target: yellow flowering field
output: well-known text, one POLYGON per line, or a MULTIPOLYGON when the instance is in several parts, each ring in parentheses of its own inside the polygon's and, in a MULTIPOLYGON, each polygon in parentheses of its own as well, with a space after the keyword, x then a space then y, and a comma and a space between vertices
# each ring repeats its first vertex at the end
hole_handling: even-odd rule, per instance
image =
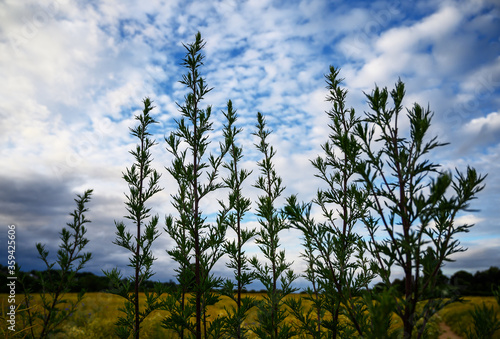
MULTIPOLYGON (((122 313, 118 309, 123 306, 124 299, 108 293, 87 293, 79 306, 78 311, 71 315, 62 327, 63 333, 56 335, 55 338, 73 338, 77 339, 100 338, 109 338, 114 337, 114 324, 122 313)), ((441 311, 438 317, 429 325, 437 328, 433 332, 438 335, 438 322, 445 322, 456 334, 463 335, 465 330, 471 322, 471 318, 468 312, 473 309, 475 305, 480 305, 484 302, 489 307, 494 306, 499 313, 500 311, 494 297, 466 297, 464 303, 456 303, 447 307, 441 311)), ((161 320, 167 315, 167 311, 155 311, 142 323, 141 338, 164 338, 175 337, 172 333, 161 327, 161 320)), ((209 309, 209 315, 211 319, 225 314, 224 306, 229 308, 233 303, 228 297, 222 297, 221 301, 209 309)), ((2 305, 2 322, 0 336, 7 338, 13 337, 12 332, 8 331, 5 319, 4 318, 8 307, 6 294, 0 294, 0 305, 2 305)), ((255 325, 256 309, 253 309, 248 316, 245 324, 249 326, 255 325)), ((22 338, 21 315, 17 314, 17 332, 22 338)), ((69 300, 76 300, 76 293, 68 293, 65 298, 69 300)), ((394 317, 394 327, 401 326, 399 319, 394 317)), ((260 300, 264 294, 250 294, 260 300)), ((40 300, 37 294, 34 300, 35 306, 40 300)), ((289 297, 300 298, 301 294, 296 294, 289 297)), ((293 317, 289 317, 287 321, 294 322, 293 317)), ((496 333, 495 338, 500 338, 500 333, 496 333)), ((309 305, 306 301, 305 305, 309 305)))

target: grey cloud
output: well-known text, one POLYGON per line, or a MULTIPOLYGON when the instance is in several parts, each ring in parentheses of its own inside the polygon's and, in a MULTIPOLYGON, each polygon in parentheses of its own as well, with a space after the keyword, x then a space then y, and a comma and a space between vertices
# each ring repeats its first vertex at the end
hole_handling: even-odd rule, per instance
MULTIPOLYGON (((0 204, 2 208, 0 212, 0 224, 2 228, 12 224, 16 226, 16 257, 20 266, 30 269, 37 267, 37 255, 34 244, 38 242, 48 244, 47 249, 54 249, 54 239, 58 238, 58 234, 67 221, 66 217, 72 207, 74 195, 71 188, 72 180, 61 181, 55 178, 34 175, 22 180, 12 177, 0 176, 0 204)), ((2 246, 6 245, 6 231, 0 234, 2 246)))
POLYGON ((16 178, 0 176, 0 202, 2 209, 0 213, 0 217, 5 220, 9 220, 13 223, 20 221, 49 217, 56 213, 58 213, 67 206, 71 204, 70 193, 71 189, 70 182, 59 180, 55 178, 42 176, 33 176, 21 180, 16 178))
POLYGON ((446 263, 444 272, 449 271, 451 273, 460 270, 466 270, 472 272, 485 270, 492 266, 500 267, 500 252, 497 246, 485 244, 485 246, 478 249, 473 250, 469 250, 456 256, 458 261, 446 263))

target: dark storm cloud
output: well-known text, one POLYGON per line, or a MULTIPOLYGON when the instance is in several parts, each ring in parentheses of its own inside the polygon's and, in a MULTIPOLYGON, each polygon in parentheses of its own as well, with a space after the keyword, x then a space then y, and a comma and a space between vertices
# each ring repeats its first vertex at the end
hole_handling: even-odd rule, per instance
MULTIPOLYGON (((0 177, 0 224, 3 229, 12 224, 16 226, 16 254, 17 262, 25 268, 35 268, 37 253, 34 245, 39 242, 48 244, 47 248, 55 249, 54 239, 58 238, 58 234, 63 226, 70 221, 67 216, 72 206, 75 195, 71 191, 71 180, 61 181, 54 178, 34 175, 28 178, 19 179, 5 176, 0 177)), ((0 237, 3 247, 6 243, 6 232, 1 232, 0 237)))
POLYGON ((457 261, 449 263, 447 263, 445 267, 451 271, 449 272, 454 272, 460 270, 465 270, 471 272, 482 271, 487 269, 492 266, 500 267, 500 253, 499 249, 498 244, 487 244, 485 240, 484 246, 472 250, 470 249, 463 253, 457 256, 457 261))
MULTIPOLYGON (((80 183, 70 178, 61 179, 42 176, 34 176, 24 179, 2 176, 0 180, 0 223, 2 231, 0 237, 2 251, 6 253, 7 233, 7 225, 16 225, 16 261, 21 266, 23 271, 42 270, 46 268, 40 259, 36 247, 36 243, 42 243, 49 252, 49 262, 54 262, 60 245, 60 233, 63 227, 72 222, 72 218, 69 214, 75 211, 77 194, 83 194, 84 190, 78 191, 74 188, 80 183)), ((90 202, 85 206, 88 210, 86 217, 90 222, 86 226, 89 242, 84 251, 92 253, 92 258, 83 269, 102 276, 102 270, 110 270, 116 266, 123 271, 124 275, 128 274, 128 252, 112 243, 116 237, 115 221, 123 221, 130 232, 134 232, 132 223, 123 217, 126 213, 123 196, 109 195, 104 187, 88 187, 94 190, 90 202)), ((163 255, 168 245, 165 239, 158 239, 153 250, 157 252, 156 256, 163 255)), ((173 275, 172 269, 167 265, 157 275, 155 279, 170 279, 173 275)))
POLYGON ((58 212, 65 207, 71 205, 71 199, 67 199, 71 195, 70 182, 63 182, 50 177, 40 177, 23 178, 22 180, 8 177, 0 177, 0 203, 2 206, 0 213, 0 218, 10 220, 14 223, 23 220, 37 219, 49 217, 58 212))

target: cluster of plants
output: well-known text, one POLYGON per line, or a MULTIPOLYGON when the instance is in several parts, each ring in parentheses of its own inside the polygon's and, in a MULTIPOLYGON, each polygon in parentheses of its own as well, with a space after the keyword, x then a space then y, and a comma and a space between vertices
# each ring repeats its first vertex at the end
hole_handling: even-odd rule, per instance
MULTIPOLYGON (((500 316, 495 310, 494 306, 488 307, 484 302, 479 306, 475 306, 473 310, 469 312, 472 319, 471 326, 465 329, 466 339, 482 338, 493 338, 495 332, 500 331, 500 316)), ((495 297, 496 303, 500 308, 500 286, 492 291, 495 297)))
MULTIPOLYGON (((263 338, 311 337, 316 338, 365 338, 427 337, 430 319, 443 307, 459 300, 449 285, 440 283, 440 269, 455 253, 463 251, 457 236, 469 231, 472 225, 460 224, 457 218, 484 187, 485 177, 472 168, 452 173, 427 159, 428 153, 444 144, 428 134, 433 113, 417 103, 407 110, 402 105, 405 94, 404 84, 399 80, 392 91, 376 87, 367 97, 370 110, 361 116, 346 104, 347 90, 341 87, 339 69, 332 67, 327 75, 329 134, 322 146, 324 154, 311 161, 316 176, 324 182, 311 202, 301 202, 297 196, 284 197, 286 202, 280 206, 285 185, 274 164, 275 149, 268 138, 271 133, 262 114, 258 112, 254 133, 256 149, 260 152, 259 173, 253 185, 259 191, 255 211, 260 229, 244 228, 245 216, 252 211, 252 203, 244 189, 252 173, 242 166, 244 150, 238 142, 238 117, 230 99, 224 114, 223 139, 215 153, 210 153, 210 133, 213 129, 211 106, 203 106, 204 97, 211 90, 202 74, 204 40, 198 32, 193 43, 185 45, 186 55, 182 63, 187 70, 180 82, 188 88, 183 103, 177 104, 182 116, 175 121, 176 129, 165 136, 165 145, 173 160, 167 170, 178 186, 168 188, 176 214, 165 216, 163 229, 175 245, 166 252, 177 264, 175 272, 176 286, 155 285, 146 289, 144 284, 154 276, 152 245, 161 234, 160 217, 153 214, 147 201, 163 189, 159 186, 161 174, 153 168, 151 150, 158 143, 151 138, 150 127, 157 122, 150 113, 154 108, 149 98, 144 99, 144 109, 136 118, 138 125, 130 131, 138 145, 130 152, 135 162, 122 174, 129 187, 126 199, 127 219, 134 224, 130 232, 124 222, 116 222, 116 238, 113 243, 128 251, 132 276, 124 277, 118 268, 104 272, 113 284, 109 291, 123 298, 122 316, 116 322, 116 335, 121 338, 139 337, 145 320, 157 310, 168 311, 160 324, 180 338, 247 338, 251 335, 263 338), (301 298, 286 298, 297 290, 292 285, 299 275, 293 272, 280 239, 280 233, 290 228, 301 230, 303 237, 303 257, 308 267, 302 275, 310 282, 306 297, 312 307, 306 306, 301 298), (229 192, 214 219, 204 213, 204 208, 213 192, 229 192), (266 292, 262 300, 243 295, 242 291, 253 281, 261 282, 266 292), (227 266, 234 274, 226 280, 214 274, 213 269, 225 254, 228 258, 227 266), (234 303, 217 316, 209 315, 208 308, 220 301, 223 294, 234 303), (260 258, 246 256, 245 247, 253 238, 262 253, 260 258), (390 281, 395 271, 403 272, 404 284, 398 291, 390 281), (245 321, 251 309, 257 310, 256 323, 248 325, 245 321), (403 326, 393 326, 396 318, 403 326), (235 235, 229 241, 228 229, 235 235), (294 322, 284 321, 290 316, 295 318, 294 322)), ((45 337, 55 332, 81 300, 66 305, 64 298, 74 280, 75 275, 92 256, 82 252, 87 243, 84 213, 92 191, 78 197, 70 231, 63 229, 57 263, 60 267, 59 276, 43 280, 42 306, 32 304, 28 290, 21 314, 25 315, 28 337, 45 337)), ((43 245, 37 245, 40 257, 51 270, 53 266, 43 245)))

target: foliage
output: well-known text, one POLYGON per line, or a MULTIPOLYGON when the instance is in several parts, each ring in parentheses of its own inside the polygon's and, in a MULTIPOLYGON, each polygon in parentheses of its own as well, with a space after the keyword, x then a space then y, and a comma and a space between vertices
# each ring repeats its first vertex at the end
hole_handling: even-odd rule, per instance
POLYGON ((176 121, 177 129, 165 138, 168 150, 174 157, 171 167, 167 169, 178 184, 178 191, 173 197, 173 204, 179 214, 178 218, 167 216, 165 230, 175 242, 176 247, 166 252, 180 265, 176 270, 178 282, 183 288, 171 293, 166 306, 170 314, 163 322, 163 327, 175 330, 182 339, 186 329, 196 338, 215 336, 222 330, 222 320, 208 322, 207 307, 216 303, 220 297, 211 290, 220 287, 222 280, 211 273, 211 269, 224 253, 223 247, 227 225, 224 211, 219 214, 214 226, 207 222, 201 211, 201 204, 209 194, 223 187, 223 183, 217 182, 219 168, 228 149, 227 145, 221 143, 218 157, 210 154, 206 160, 205 154, 209 145, 207 133, 212 130, 210 105, 205 109, 200 108, 201 102, 206 94, 212 90, 207 87, 205 80, 198 71, 203 64, 204 57, 201 52, 205 44, 198 31, 193 44, 184 45, 187 51, 183 64, 188 70, 180 82, 190 90, 185 97, 185 103, 179 106, 182 117, 176 121), (206 183, 201 182, 205 170, 207 175, 206 183), (191 298, 186 298, 189 290, 195 295, 191 298), (194 323, 190 321, 194 315, 194 323))
POLYGON ((246 256, 243 247, 257 232, 253 229, 250 230, 242 228, 242 221, 245 215, 250 209, 251 203, 250 199, 244 197, 242 193, 242 186, 244 181, 252 173, 240 168, 240 163, 243 156, 243 149, 237 145, 235 139, 242 130, 234 127, 237 117, 236 111, 232 108, 232 102, 228 100, 227 111, 225 115, 228 122, 224 129, 224 135, 229 146, 228 153, 230 157, 230 161, 222 164, 229 172, 229 176, 224 179, 225 186, 230 189, 229 198, 229 204, 226 206, 221 202, 223 208, 227 217, 228 228, 233 230, 236 236, 234 240, 226 240, 225 245, 225 251, 229 257, 229 262, 225 265, 233 271, 235 283, 229 278, 225 281, 222 293, 230 298, 235 302, 236 306, 232 305, 226 309, 227 314, 226 321, 226 328, 227 336, 234 338, 246 338, 248 330, 243 325, 247 314, 255 304, 254 298, 248 297, 242 297, 242 290, 253 281, 253 275, 249 266, 249 260, 246 256))
MULTIPOLYGON (((74 283, 69 288, 69 292, 76 293, 82 290, 89 292, 104 292, 112 287, 109 278, 104 275, 96 275, 91 272, 75 272, 74 283)), ((26 272, 20 270, 18 273, 18 279, 22 279, 25 287, 33 293, 39 293, 43 291, 38 276, 43 275, 46 280, 50 274, 57 276, 60 274, 56 269, 50 271, 41 271, 33 270, 26 272)), ((154 288, 156 282, 149 280, 142 283, 140 287, 141 293, 146 289, 154 288)), ((170 287, 175 287, 175 283, 171 280, 166 282, 161 283, 165 288, 170 287)), ((7 269, 7 266, 0 266, 0 275, 7 277, 7 271, 3 272, 3 268, 7 269)), ((9 289, 4 288, 0 289, 0 293, 9 293, 9 289)))
POLYGON ((152 265, 155 259, 152 253, 151 247, 154 241, 159 235, 157 228, 158 216, 150 217, 151 208, 146 206, 146 202, 155 194, 162 190, 158 185, 160 174, 151 167, 152 158, 150 148, 156 145, 155 141, 149 138, 150 134, 148 130, 151 124, 158 123, 150 115, 150 111, 154 108, 149 98, 145 98, 143 102, 144 106, 142 113, 134 118, 140 123, 136 127, 130 130, 132 136, 138 138, 138 145, 130 153, 135 158, 135 163, 123 174, 123 178, 128 184, 130 193, 125 197, 129 200, 125 203, 128 214, 126 218, 134 222, 136 229, 136 236, 127 231, 123 222, 115 222, 117 238, 113 243, 125 249, 131 253, 128 266, 134 268, 134 275, 124 280, 119 269, 104 272, 115 288, 109 291, 126 299, 123 307, 119 309, 126 315, 120 316, 116 324, 116 334, 121 338, 128 338, 132 336, 139 339, 140 333, 140 325, 149 314, 162 305, 160 298, 163 291, 162 287, 159 283, 151 293, 146 292, 146 308, 140 312, 139 301, 139 292, 141 284, 153 276, 152 265), (130 293, 133 287, 134 293, 130 293))
MULTIPOLYGON (((487 310, 492 311, 488 314, 484 314, 486 318, 498 317, 500 314, 500 306, 494 297, 485 297, 472 296, 468 297, 464 297, 460 302, 449 305, 443 308, 439 313, 441 319, 457 334, 465 338, 468 334, 475 333, 475 327, 473 314, 478 311, 487 310)), ((497 331, 492 338, 500 338, 500 331, 497 331)), ((478 320, 479 322, 488 323, 487 319, 478 320)))
MULTIPOLYGON (((466 337, 469 339, 475 338, 484 339, 491 339, 495 333, 500 330, 500 313, 496 312, 494 306, 489 307, 483 302, 481 306, 475 305, 473 310, 469 311, 472 318, 472 329, 466 329, 466 337)), ((492 292, 495 297, 498 306, 500 306, 500 285, 495 288, 492 288, 492 292)))
MULTIPOLYGON (((496 267, 476 275, 458 271, 449 282, 441 270, 454 254, 465 251, 457 238, 474 226, 457 222, 460 213, 471 211, 470 204, 484 187, 485 177, 469 166, 465 172, 440 170, 440 165, 425 158, 434 150, 445 145, 429 135, 433 112, 416 103, 404 113, 405 86, 400 79, 391 91, 377 87, 367 97, 370 110, 361 117, 346 105, 347 90, 341 87, 340 70, 332 67, 326 79, 331 108, 327 113, 330 123, 328 140, 321 146, 324 154, 311 161, 322 184, 311 202, 299 203, 296 196, 289 197, 283 210, 276 206, 285 188, 273 162, 276 151, 267 139, 271 133, 262 114, 257 114, 256 148, 263 155, 258 164, 260 174, 254 186, 262 192, 257 201, 256 215, 261 228, 257 231, 242 228, 243 219, 251 208, 251 200, 243 196, 243 183, 252 173, 240 168, 244 152, 235 140, 241 129, 234 127, 238 116, 228 100, 223 136, 217 155, 210 153, 211 106, 201 109, 202 100, 211 90, 200 73, 205 43, 198 32, 193 43, 185 45, 186 53, 183 63, 187 71, 180 82, 189 90, 179 108, 182 117, 175 121, 176 129, 164 138, 173 160, 167 169, 179 187, 171 199, 178 216, 167 215, 164 229, 175 245, 166 251, 179 265, 175 270, 178 285, 171 284, 166 297, 161 297, 167 289, 161 284, 150 285, 153 261, 152 244, 159 237, 158 216, 151 216, 147 201, 160 191, 160 174, 152 168, 151 148, 156 145, 147 129, 156 122, 150 114, 153 107, 149 97, 143 100, 144 110, 134 118, 140 123, 130 133, 140 141, 130 153, 136 161, 122 174, 129 187, 126 204, 127 216, 135 225, 135 233, 127 232, 124 222, 116 222, 116 244, 130 252, 129 263, 135 274, 125 279, 117 268, 104 273, 114 287, 110 292, 125 299, 115 331, 120 338, 139 337, 142 323, 150 316, 161 317, 161 335, 201 338, 247 338, 254 334, 261 338, 289 338, 295 336, 319 338, 348 338, 356 336, 374 338, 421 338, 435 335, 436 313, 461 299, 459 293, 477 293, 494 288, 500 272, 496 267), (304 299, 289 297, 296 290, 292 285, 296 278, 281 246, 279 233, 291 227, 302 231, 304 250, 302 256, 308 265, 303 275, 311 284, 304 299), (209 195, 223 188, 229 189, 228 204, 219 200, 219 213, 204 214, 202 208, 207 206, 209 195), (224 280, 211 272, 223 255, 229 256, 227 267, 233 271, 234 278, 224 280), (243 296, 242 292, 255 279, 265 286, 265 295, 260 299, 243 296), (243 248, 254 236, 264 259, 247 258, 243 248), (223 299, 229 302, 219 313, 210 313, 223 299), (395 270, 402 270, 403 278, 390 282, 395 270), (229 176, 218 180, 221 167, 229 171, 229 176), (227 229, 234 231, 235 240, 226 240, 227 229), (376 277, 381 280, 373 289, 369 286, 376 277), (248 325, 249 319, 255 319, 256 324, 248 325), (361 225, 368 235, 362 236, 361 225), (141 301, 140 290, 145 292, 141 301)), ((25 301, 17 310, 24 320, 24 334, 33 337, 57 336, 83 299, 84 290, 73 300, 64 297, 71 289, 80 289, 78 273, 92 256, 82 250, 87 244, 84 214, 92 189, 75 199, 78 208, 71 214, 75 220, 61 231, 61 243, 56 262, 49 263, 46 247, 38 243, 35 247, 48 270, 36 273, 39 283, 17 271, 24 286, 25 301), (30 288, 41 288, 40 302, 35 304, 30 288)), ((491 338, 500 327, 500 321, 494 307, 483 303, 466 314, 472 325, 463 330, 469 338, 491 338)), ((91 323, 89 315, 71 319, 80 329, 91 323)), ((100 286, 96 280, 87 277, 86 285, 100 286)), ((500 291, 497 286, 493 292, 500 305, 500 291)), ((80 330, 71 337, 85 336, 80 330)))
POLYGON ((261 174, 254 186, 264 192, 258 198, 256 214, 261 228, 258 232, 256 241, 267 262, 262 262, 253 256, 250 261, 255 270, 255 277, 265 286, 267 294, 262 302, 258 303, 258 325, 251 329, 261 338, 289 338, 296 334, 290 325, 284 322, 287 316, 286 312, 282 307, 285 296, 295 291, 291 284, 297 277, 290 268, 291 263, 286 261, 284 250, 279 250, 279 232, 289 228, 283 215, 275 206, 276 201, 285 188, 282 184, 282 179, 277 174, 272 159, 276 153, 272 145, 268 143, 267 138, 272 131, 266 129, 266 123, 262 113, 257 114, 257 131, 254 135, 260 139, 256 147, 262 153, 263 158, 258 164, 261 174))
POLYGON ((353 228, 366 214, 368 198, 367 192, 358 188, 355 182, 355 169, 362 148, 354 137, 353 130, 360 123, 353 108, 346 108, 345 103, 347 91, 339 86, 343 79, 338 78, 339 70, 331 67, 330 72, 326 77, 329 93, 327 100, 332 103, 332 109, 327 113, 330 120, 330 139, 322 147, 326 157, 318 157, 311 162, 317 172, 316 176, 325 183, 326 189, 318 189, 316 197, 311 203, 299 205, 295 196, 289 197, 286 211, 293 226, 303 233, 305 251, 302 255, 309 265, 305 276, 311 283, 313 289, 308 289, 309 298, 315 305, 315 320, 311 317, 300 319, 303 313, 293 300, 289 305, 302 323, 302 329, 316 338, 325 336, 336 338, 342 329, 342 336, 349 336, 355 333, 363 336, 364 316, 365 308, 358 298, 362 289, 367 289, 370 282, 374 277, 369 267, 369 263, 365 258, 366 246, 360 235, 353 228), (316 222, 311 215, 312 205, 318 206, 321 211, 324 222, 316 222), (350 326, 340 324, 339 317, 343 313, 350 321, 350 326), (324 319, 327 314, 329 320, 324 319), (323 332, 322 327, 328 330, 323 332))
POLYGON ((423 324, 419 328, 417 337, 421 337, 431 316, 448 303, 457 300, 453 298, 445 302, 441 297, 447 293, 437 287, 437 275, 444 262, 451 261, 450 256, 466 250, 461 247, 457 235, 468 232, 473 225, 456 224, 457 215, 462 211, 469 211, 469 204, 484 187, 482 183, 485 177, 478 174, 475 169, 468 167, 465 174, 457 170, 455 176, 445 171, 438 171, 439 165, 424 158, 429 152, 445 144, 437 142, 437 137, 426 140, 433 113, 416 103, 406 112, 409 125, 409 135, 405 137, 399 124, 403 108, 402 104, 405 93, 404 84, 399 80, 392 92, 376 87, 372 94, 366 94, 371 111, 367 113, 363 123, 357 125, 354 134, 360 141, 363 160, 359 162, 357 169, 363 187, 370 195, 370 215, 363 220, 370 235, 369 249, 378 264, 373 266, 380 277, 386 285, 390 285, 389 279, 394 268, 399 267, 404 271, 405 287, 404 299, 397 299, 395 311, 404 323, 404 336, 411 336, 418 321, 423 318, 423 324), (422 312, 417 312, 417 303, 425 299, 429 300, 422 312), (389 236, 381 241, 377 236, 382 230, 389 236), (388 106, 389 94, 392 99, 393 107, 388 106), (435 173, 436 177, 428 178, 435 173))
POLYGON ((42 289, 39 302, 35 304, 32 292, 24 283, 23 279, 19 279, 24 291, 24 302, 18 308, 18 312, 23 316, 23 328, 29 329, 28 337, 45 338, 61 331, 62 325, 83 299, 86 290, 81 290, 78 294, 76 300, 67 300, 66 295, 75 283, 75 276, 92 257, 91 253, 83 251, 89 241, 85 236, 87 231, 85 224, 91 222, 84 216, 88 209, 85 205, 89 202, 93 191, 87 190, 75 200, 77 207, 70 215, 74 218, 72 222, 67 224, 68 228, 63 227, 59 237, 61 241, 55 262, 49 262, 49 251, 40 243, 36 244, 39 257, 44 263, 47 269, 46 274, 39 274, 38 278, 42 289), (57 264, 60 270, 54 270, 57 264))
POLYGON ((500 319, 497 312, 496 313, 493 307, 489 307, 484 303, 480 306, 475 305, 474 310, 470 311, 472 318, 472 329, 466 330, 466 337, 469 339, 491 339, 496 331, 500 330, 500 319))
POLYGON ((459 271, 452 275, 450 283, 455 286, 462 295, 482 295, 484 296, 491 295, 492 288, 500 281, 500 268, 496 267, 490 267, 489 269, 482 271, 478 271, 474 274, 467 272, 463 271, 459 271))
MULTIPOLYGON (((311 203, 298 205, 294 196, 289 199, 287 211, 294 225, 304 233, 305 258, 315 264, 309 266, 308 278, 317 280, 319 286, 334 287, 331 291, 325 289, 325 302, 332 310, 332 321, 324 322, 322 326, 329 329, 335 338, 339 329, 336 315, 344 304, 344 315, 351 321, 353 329, 343 328, 342 336, 350 336, 354 329, 358 334, 381 335, 380 329, 373 327, 384 323, 373 321, 377 316, 373 309, 385 306, 386 320, 394 310, 403 322, 404 336, 411 337, 415 328, 417 339, 426 334, 426 326, 432 316, 447 304, 456 301, 456 296, 445 301, 442 297, 449 294, 448 285, 443 282, 440 268, 455 253, 464 251, 457 238, 460 233, 468 232, 472 225, 457 225, 455 221, 458 213, 468 210, 470 202, 483 188, 484 177, 471 168, 464 173, 457 171, 454 178, 451 173, 439 171, 439 166, 424 158, 432 150, 443 145, 435 137, 428 140, 427 133, 431 124, 432 113, 418 104, 407 110, 409 131, 406 136, 400 126, 403 99, 405 94, 404 84, 399 80, 392 92, 376 87, 371 94, 366 94, 371 111, 366 112, 363 121, 356 117, 354 111, 345 107, 346 90, 340 88, 339 70, 331 67, 327 80, 330 93, 328 99, 334 106, 328 114, 332 122, 330 141, 322 147, 328 157, 312 161, 321 179, 327 184, 328 190, 319 190, 314 203, 319 206, 327 223, 316 223, 311 216, 311 203), (382 279, 382 294, 374 296, 365 291, 363 301, 354 297, 377 275, 382 279), (391 288, 390 278, 395 267, 400 267, 404 273, 404 298, 399 297, 396 289, 391 288), (353 227, 361 219, 370 235, 367 241, 352 231, 353 227), (372 264, 363 259, 365 250, 374 258, 372 264), (424 307, 417 309, 417 302, 427 300, 424 307), (342 228, 336 224, 336 216, 341 220, 342 228), (389 96, 393 102, 393 107, 388 107, 389 96), (327 207, 327 203, 336 206, 337 210, 327 207), (355 251, 359 252, 357 259, 353 258, 355 251), (381 232, 388 235, 382 239, 381 232), (367 319, 365 309, 371 319, 367 319)), ((384 324, 388 332, 391 324, 384 324)))
POLYGON ((500 285, 495 286, 497 287, 492 287, 492 293, 496 300, 498 305, 500 306, 500 285))

